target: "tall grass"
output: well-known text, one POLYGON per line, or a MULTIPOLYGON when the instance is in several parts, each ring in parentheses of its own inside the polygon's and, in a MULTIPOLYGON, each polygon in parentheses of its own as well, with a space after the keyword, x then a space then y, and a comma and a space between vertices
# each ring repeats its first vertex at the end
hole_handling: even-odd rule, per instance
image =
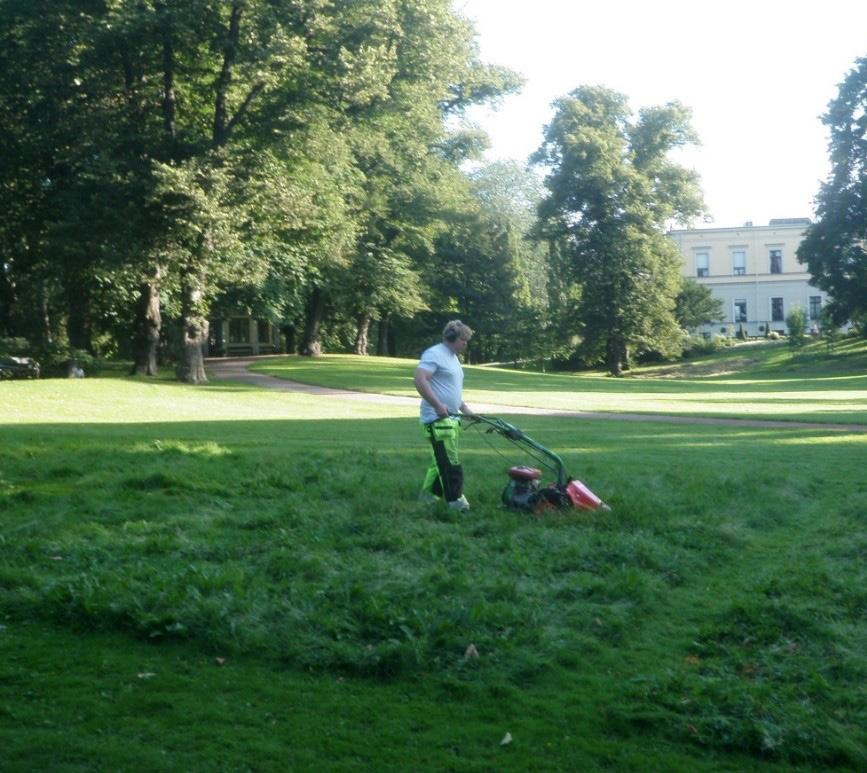
MULTIPOLYGON (((498 501, 508 464, 521 460, 510 446, 493 449, 471 430, 464 441, 471 513, 463 515, 414 503, 427 455, 412 411, 365 404, 358 419, 342 401, 216 385, 196 390, 126 379, 0 386, 0 624, 0 648, 14 648, 0 671, 0 740, 19 760, 73 743, 59 715, 57 728, 39 726, 39 709, 51 693, 89 733, 111 716, 111 702, 88 704, 89 719, 76 719, 73 696, 84 689, 33 660, 60 641, 129 642, 131 656, 108 669, 174 674, 158 702, 178 701, 227 735, 196 754, 179 746, 195 724, 189 717, 173 728, 174 710, 152 710, 152 737, 161 737, 188 766, 213 768, 217 749, 244 768, 239 743, 253 755, 249 768, 273 768, 291 740, 296 765, 313 765, 323 755, 335 767, 441 769, 569 769, 592 766, 665 769, 738 768, 768 763, 853 769, 867 764, 867 584, 865 528, 867 486, 859 484, 863 434, 726 428, 537 417, 514 419, 530 435, 562 454, 570 470, 611 503, 611 514, 568 512, 537 519, 503 510, 498 501), (303 724, 287 723, 270 747, 230 721, 238 705, 214 706, 208 698, 231 688, 214 659, 236 664, 264 696, 260 713, 281 718, 280 693, 265 685, 274 680, 308 692, 303 724), (334 714, 355 717, 336 748, 327 741, 334 714), (336 708, 335 679, 351 685, 351 707, 336 708), (383 700, 405 705, 408 716, 380 708, 383 700), (146 667, 137 641, 155 646, 146 667), (16 701, 23 690, 45 700, 16 701), (500 748, 506 730, 516 741, 500 748), (445 719, 459 715, 464 731, 445 719)), ((72 769, 103 769, 78 738, 72 769)), ((120 762, 135 726, 131 717, 109 755, 120 762)), ((132 678, 137 691, 151 677, 132 678)))

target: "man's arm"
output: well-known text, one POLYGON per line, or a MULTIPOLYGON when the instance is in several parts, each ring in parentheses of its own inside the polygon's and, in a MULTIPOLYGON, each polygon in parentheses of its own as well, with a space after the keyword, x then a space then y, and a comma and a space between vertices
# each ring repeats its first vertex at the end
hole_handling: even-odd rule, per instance
POLYGON ((415 372, 414 383, 418 392, 434 409, 439 417, 444 418, 449 415, 448 407, 438 400, 433 392, 430 382, 433 373, 419 366, 415 372))
POLYGON ((465 402, 461 402, 460 408, 461 414, 470 418, 474 418, 476 415, 467 405, 465 402))

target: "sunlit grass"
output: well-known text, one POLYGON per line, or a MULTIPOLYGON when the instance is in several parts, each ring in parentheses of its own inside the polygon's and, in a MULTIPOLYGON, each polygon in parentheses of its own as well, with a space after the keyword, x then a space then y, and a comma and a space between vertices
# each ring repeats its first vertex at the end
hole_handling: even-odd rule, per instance
POLYGON ((97 379, 78 380, 52 379, 29 382, 18 381, 0 382, 0 423, 72 423, 211 422, 244 420, 255 421, 276 420, 289 417, 296 419, 356 418, 411 415, 417 411, 411 407, 377 405, 373 403, 348 403, 322 397, 281 391, 266 391, 242 384, 216 383, 192 389, 168 378, 154 382, 137 379, 97 379))
MULTIPOLYGON (((788 348, 775 345, 763 348, 755 345, 749 351, 763 354, 761 359, 757 356, 736 375, 670 378, 657 375, 661 368, 637 369, 634 377, 615 379, 600 373, 584 374, 540 373, 492 368, 465 366, 465 396, 468 403, 490 403, 571 411, 665 414, 725 418, 747 417, 757 419, 859 424, 867 424, 867 360, 862 345, 849 344, 844 360, 855 372, 827 375, 820 369, 830 362, 842 368, 836 356, 823 359, 822 343, 814 354, 793 358, 788 348)), ((412 379, 415 360, 344 355, 329 355, 319 358, 285 357, 258 362, 253 369, 274 376, 332 387, 410 396, 415 395, 412 379)), ((718 360, 707 358, 682 364, 685 373, 699 361, 706 366, 718 360)), ((727 351, 718 356, 724 361, 733 359, 727 351)))

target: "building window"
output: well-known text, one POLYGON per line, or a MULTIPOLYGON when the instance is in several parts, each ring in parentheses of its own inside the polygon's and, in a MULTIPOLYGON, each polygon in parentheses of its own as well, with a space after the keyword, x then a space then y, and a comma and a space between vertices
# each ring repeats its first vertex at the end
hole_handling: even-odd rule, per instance
POLYGON ((695 253, 695 257, 696 277, 705 277, 709 276, 709 253, 705 251, 695 253))
POLYGON ((809 299, 808 312, 810 320, 819 320, 821 316, 821 309, 822 305, 821 300, 821 296, 810 296, 809 299))
POLYGON ((782 249, 769 249, 769 273, 774 274, 778 274, 782 273, 782 249))
POLYGON ((234 344, 249 343, 249 320, 246 318, 232 318, 229 322, 229 343, 234 344))
POLYGON ((747 303, 745 299, 739 299, 734 301, 734 307, 733 322, 738 323, 747 322, 747 303))
POLYGON ((270 343, 270 335, 271 331, 269 322, 259 319, 261 320, 257 320, 258 338, 258 343, 270 343))
POLYGON ((783 297, 771 297, 771 321, 776 322, 781 322, 784 320, 783 305, 783 297))
POLYGON ((731 251, 732 261, 732 271, 733 275, 740 276, 746 274, 746 251, 741 249, 737 249, 731 251))

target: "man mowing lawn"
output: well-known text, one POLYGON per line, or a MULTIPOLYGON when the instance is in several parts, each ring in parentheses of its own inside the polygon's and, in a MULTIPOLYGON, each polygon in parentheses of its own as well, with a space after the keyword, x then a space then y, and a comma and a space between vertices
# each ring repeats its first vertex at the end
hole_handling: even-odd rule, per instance
POLYGON ((423 352, 415 372, 414 383, 421 397, 420 418, 424 433, 431 443, 433 460, 426 473, 419 498, 419 502, 432 503, 444 498, 450 508, 466 511, 470 506, 463 492, 464 477, 459 452, 461 421, 458 414, 474 415, 462 399, 463 370, 457 355, 465 350, 473 332, 469 327, 459 320, 452 320, 444 327, 442 343, 433 345, 423 352))

